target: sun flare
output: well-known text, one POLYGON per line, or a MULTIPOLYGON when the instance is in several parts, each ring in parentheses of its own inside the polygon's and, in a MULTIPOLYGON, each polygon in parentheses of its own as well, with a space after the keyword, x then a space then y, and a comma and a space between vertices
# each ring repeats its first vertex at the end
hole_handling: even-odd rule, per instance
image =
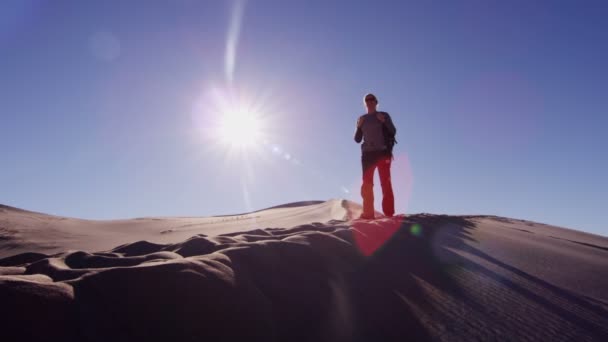
POLYGON ((241 109, 222 112, 218 125, 218 136, 221 141, 231 147, 238 148, 249 148, 259 143, 262 135, 262 122, 260 117, 253 111, 241 109))
POLYGON ((264 93, 251 95, 242 90, 235 87, 212 87, 195 102, 193 109, 194 128, 196 132, 196 138, 213 152, 221 154, 225 156, 226 161, 237 161, 251 158, 259 160, 256 156, 260 156, 269 145, 269 141, 273 140, 273 133, 276 129, 272 114, 276 112, 264 93))

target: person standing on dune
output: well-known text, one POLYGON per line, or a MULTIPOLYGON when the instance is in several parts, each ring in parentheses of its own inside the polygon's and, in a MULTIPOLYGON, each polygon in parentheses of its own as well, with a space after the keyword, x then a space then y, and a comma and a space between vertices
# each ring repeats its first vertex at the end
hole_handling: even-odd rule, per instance
POLYGON ((378 168, 383 197, 382 202, 382 208, 385 216, 390 217, 394 216, 394 198, 391 180, 390 170, 392 159, 392 144, 387 143, 387 135, 394 137, 396 133, 396 129, 388 113, 377 111, 378 101, 376 96, 372 94, 366 94, 364 97, 364 103, 368 113, 358 117, 354 139, 357 144, 363 140, 361 147, 362 154, 361 159, 363 175, 362 179, 361 194, 363 201, 363 211, 360 217, 362 219, 375 219, 373 183, 375 169, 378 168))

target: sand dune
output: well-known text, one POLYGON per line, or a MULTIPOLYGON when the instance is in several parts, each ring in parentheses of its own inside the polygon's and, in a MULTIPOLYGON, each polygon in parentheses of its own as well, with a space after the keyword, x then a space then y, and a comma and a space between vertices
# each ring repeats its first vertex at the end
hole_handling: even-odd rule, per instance
POLYGON ((203 217, 153 217, 117 220, 96 221, 54 216, 0 205, 0 258, 26 252, 39 252, 50 254, 73 249, 91 252, 109 249, 122 244, 144 240, 156 243, 171 243, 180 242, 196 234, 216 235, 233 232, 265 228, 282 228, 315 222, 326 222, 332 220, 343 220, 360 215, 361 206, 355 203, 337 199, 326 201, 311 201, 291 203, 243 214, 203 217))
POLYGON ((323 202, 300 202, 240 215, 200 218, 149 218, 114 221, 90 221, 57 217, 5 207, 0 208, 0 251, 0 298, 3 341, 63 340, 68 341, 136 341, 165 339, 179 341, 224 340, 338 341, 477 340, 608 341, 608 238, 532 222, 489 216, 455 216, 420 214, 366 221, 352 220, 361 211, 358 204, 338 199, 323 202))

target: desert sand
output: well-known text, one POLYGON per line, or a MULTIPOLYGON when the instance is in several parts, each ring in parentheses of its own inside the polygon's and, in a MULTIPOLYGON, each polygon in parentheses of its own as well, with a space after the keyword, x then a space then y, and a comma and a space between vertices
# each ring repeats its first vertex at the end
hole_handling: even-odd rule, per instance
POLYGON ((2 341, 230 341, 239 340, 262 341, 469 341, 473 340, 528 341, 608 341, 608 238, 524 220, 482 215, 456 216, 428 214, 400 215, 368 221, 355 220, 361 210, 361 205, 341 199, 292 203, 249 213, 208 217, 154 217, 107 221, 97 221, 60 217, 0 205, 0 320, 2 341))

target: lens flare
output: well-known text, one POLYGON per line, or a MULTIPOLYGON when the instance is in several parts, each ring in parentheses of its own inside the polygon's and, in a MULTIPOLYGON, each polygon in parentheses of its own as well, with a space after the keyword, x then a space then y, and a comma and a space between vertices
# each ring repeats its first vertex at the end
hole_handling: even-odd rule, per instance
POLYGON ((415 236, 418 237, 422 236, 422 226, 419 224, 415 224, 410 227, 410 233, 415 236))
POLYGON ((121 50, 121 45, 119 40, 113 33, 104 31, 102 32, 98 32, 92 35, 89 40, 89 46, 90 50, 94 57, 102 61, 106 62, 110 62, 116 59, 120 56, 121 50))
POLYGON ((373 254, 393 238, 398 231, 408 228, 403 221, 404 221, 404 217, 395 217, 374 222, 358 221, 353 222, 353 230, 352 230, 355 243, 361 253, 366 256, 370 256, 373 254))
POLYGON ((244 11, 245 4, 244 1, 237 1, 233 9, 229 29, 227 41, 226 45, 225 62, 225 72, 228 82, 232 82, 234 77, 234 72, 237 54, 237 48, 241 27, 244 11))

